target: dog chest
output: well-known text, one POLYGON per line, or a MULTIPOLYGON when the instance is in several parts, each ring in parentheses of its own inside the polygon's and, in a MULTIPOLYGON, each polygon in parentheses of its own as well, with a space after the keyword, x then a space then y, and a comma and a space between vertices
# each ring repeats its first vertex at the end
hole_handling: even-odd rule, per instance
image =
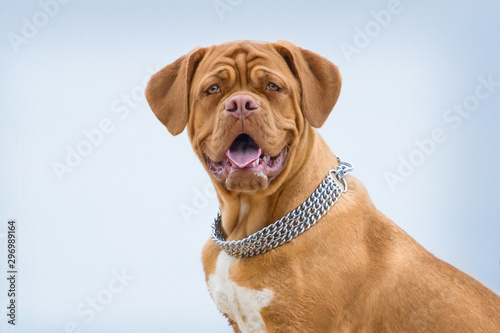
POLYGON ((243 333, 263 332, 267 332, 264 322, 261 315, 261 311, 264 307, 268 306, 273 297, 273 292, 269 289, 258 290, 240 286, 230 279, 230 270, 233 265, 237 264, 238 259, 232 257, 221 251, 217 259, 215 272, 209 276, 208 283, 208 288, 212 297, 218 308, 222 312, 235 322, 243 333))

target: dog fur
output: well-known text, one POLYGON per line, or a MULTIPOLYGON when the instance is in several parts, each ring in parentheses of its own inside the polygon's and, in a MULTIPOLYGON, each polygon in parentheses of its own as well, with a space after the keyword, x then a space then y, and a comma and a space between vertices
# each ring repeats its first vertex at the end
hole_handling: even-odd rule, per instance
MULTIPOLYGON (((435 257, 375 208, 361 182, 350 175, 346 177, 349 188, 330 211, 313 227, 290 242, 261 255, 239 259, 228 256, 210 239, 203 248, 202 258, 208 287, 214 300, 236 332, 477 332, 500 333, 500 297, 471 277, 435 257)), ((186 127, 194 151, 211 177, 221 208, 223 229, 227 240, 241 239, 274 222, 305 201, 331 169, 338 167, 337 159, 315 129, 325 122, 340 95, 341 77, 336 66, 323 57, 284 41, 274 43, 237 41, 214 46, 195 49, 161 70, 152 77, 146 90, 146 97, 154 113, 173 135, 179 134, 186 127), (242 133, 250 135, 265 153, 272 157, 285 151, 287 161, 279 174, 271 177, 238 169, 223 180, 213 176, 208 161, 222 162, 233 141, 242 133), (242 94, 259 105, 250 116, 229 114, 227 107, 230 100, 242 94)))

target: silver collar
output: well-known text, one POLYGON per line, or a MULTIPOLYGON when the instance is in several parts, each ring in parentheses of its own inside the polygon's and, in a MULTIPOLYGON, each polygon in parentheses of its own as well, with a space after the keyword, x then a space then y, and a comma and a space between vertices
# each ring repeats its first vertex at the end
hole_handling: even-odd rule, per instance
POLYGON ((250 257, 256 255, 262 254, 281 245, 292 240, 310 228, 320 220, 331 208, 342 194, 348 190, 345 174, 353 170, 352 165, 346 162, 342 162, 338 157, 339 164, 338 168, 330 170, 328 174, 306 201, 283 217, 277 221, 241 240, 226 241, 221 226, 221 216, 220 209, 217 215, 212 226, 211 238, 219 247, 229 255, 236 257, 250 257), (343 187, 339 185, 342 183, 343 187))

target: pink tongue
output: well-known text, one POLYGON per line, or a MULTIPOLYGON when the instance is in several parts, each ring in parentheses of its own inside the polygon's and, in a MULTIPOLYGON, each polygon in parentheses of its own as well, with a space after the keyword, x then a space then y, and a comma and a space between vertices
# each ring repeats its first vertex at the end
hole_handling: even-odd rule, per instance
POLYGON ((250 141, 237 139, 230 147, 226 153, 231 162, 240 168, 244 168, 255 161, 259 158, 262 152, 259 146, 254 141, 250 139, 250 141))

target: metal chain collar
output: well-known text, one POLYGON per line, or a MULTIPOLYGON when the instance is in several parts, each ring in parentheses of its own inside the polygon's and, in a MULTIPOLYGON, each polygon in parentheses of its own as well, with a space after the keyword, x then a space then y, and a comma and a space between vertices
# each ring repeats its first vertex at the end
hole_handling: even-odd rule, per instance
POLYGON ((328 212, 342 194, 347 191, 347 183, 344 176, 353 169, 351 164, 342 161, 338 158, 339 164, 338 168, 330 170, 326 177, 305 202, 277 221, 241 240, 227 241, 225 240, 221 225, 221 217, 220 208, 212 226, 211 238, 221 249, 231 256, 240 257, 247 257, 262 254, 283 244, 290 241, 310 228, 328 212), (342 188, 339 183, 342 183, 343 189, 342 188))

